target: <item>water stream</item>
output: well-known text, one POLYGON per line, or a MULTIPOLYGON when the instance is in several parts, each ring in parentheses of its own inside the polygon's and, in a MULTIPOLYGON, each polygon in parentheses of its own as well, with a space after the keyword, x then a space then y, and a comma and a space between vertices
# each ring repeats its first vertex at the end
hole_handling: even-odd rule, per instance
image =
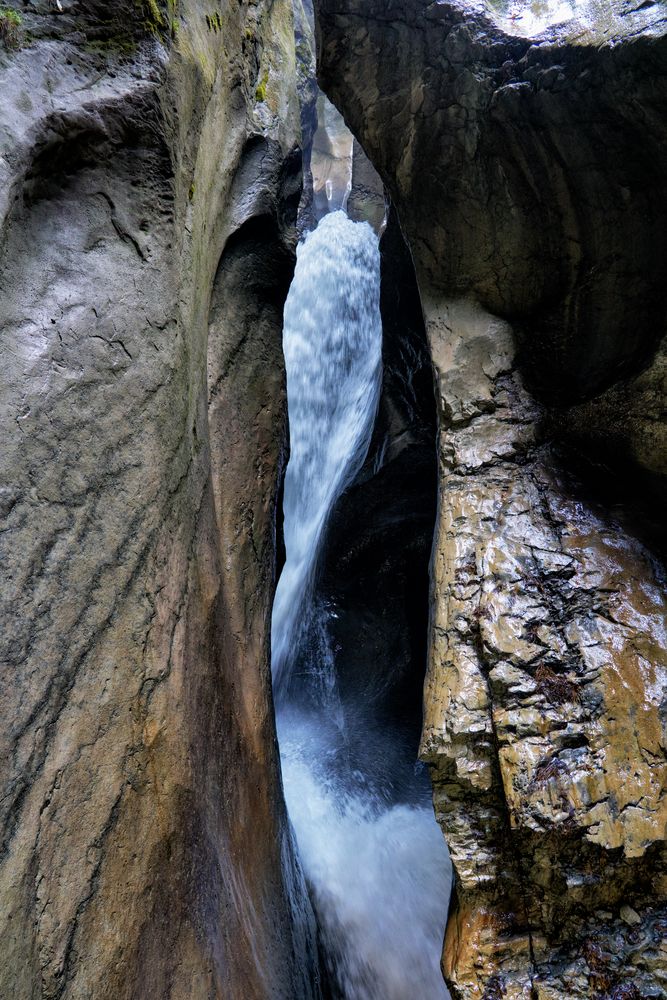
POLYGON ((427 775, 397 734, 373 724, 371 706, 358 699, 353 705, 340 698, 335 666, 339 652, 331 638, 329 625, 337 612, 318 594, 317 575, 330 514, 338 498, 358 473, 367 453, 380 393, 382 332, 379 305, 379 254, 377 237, 366 223, 353 223, 340 211, 325 216, 299 247, 295 274, 285 309, 284 334, 291 452, 285 480, 284 507, 285 564, 277 588, 272 621, 273 675, 285 797, 318 920, 320 939, 333 995, 342 1000, 443 1000, 448 996, 439 967, 450 884, 450 866, 442 836, 434 818, 427 775))

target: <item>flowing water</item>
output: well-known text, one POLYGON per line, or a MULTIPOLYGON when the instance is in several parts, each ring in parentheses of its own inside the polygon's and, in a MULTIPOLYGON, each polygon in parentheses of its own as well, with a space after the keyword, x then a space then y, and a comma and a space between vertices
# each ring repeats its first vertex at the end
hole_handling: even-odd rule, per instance
POLYGON ((381 324, 379 308, 379 255, 377 239, 369 226, 352 223, 341 210, 326 216, 298 249, 296 273, 285 305, 283 343, 286 367, 290 441, 290 459, 286 471, 283 507, 286 560, 275 595, 272 625, 272 657, 274 688, 285 689, 294 660, 293 652, 298 647, 300 626, 308 615, 315 568, 327 518, 338 497, 355 476, 365 457, 379 396, 381 369, 381 324))
POLYGON ((285 796, 317 916, 322 948, 333 995, 344 1000, 444 1000, 448 995, 438 969, 450 886, 450 865, 443 839, 433 815, 428 778, 398 735, 373 725, 370 705, 343 703, 336 683, 336 650, 327 627, 336 612, 317 593, 317 571, 332 507, 361 468, 368 449, 380 392, 382 335, 379 305, 379 255, 377 237, 366 223, 352 223, 341 211, 326 216, 299 247, 295 275, 285 308, 284 349, 286 361, 291 452, 285 480, 284 529, 286 560, 277 588, 272 622, 273 672, 285 796))

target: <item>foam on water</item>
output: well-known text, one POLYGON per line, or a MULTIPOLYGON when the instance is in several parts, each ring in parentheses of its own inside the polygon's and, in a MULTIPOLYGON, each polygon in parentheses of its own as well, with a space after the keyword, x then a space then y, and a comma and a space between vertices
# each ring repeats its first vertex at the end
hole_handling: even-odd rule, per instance
POLYGON ((348 1000, 445 1000, 448 996, 439 967, 451 877, 449 858, 428 797, 423 805, 389 804, 372 788, 365 790, 356 773, 350 790, 345 776, 332 767, 332 748, 320 719, 295 716, 281 720, 281 753, 286 801, 297 839, 300 856, 311 888, 329 973, 348 1000))

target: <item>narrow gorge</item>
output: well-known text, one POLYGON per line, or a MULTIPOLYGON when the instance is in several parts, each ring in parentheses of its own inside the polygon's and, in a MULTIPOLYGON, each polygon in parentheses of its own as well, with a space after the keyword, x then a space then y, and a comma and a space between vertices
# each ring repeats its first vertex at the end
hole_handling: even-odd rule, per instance
POLYGON ((0 616, 0 1000, 667 1000, 667 613, 665 528, 667 453, 667 4, 658 0, 312 0, 18 0, 0 6, 0 404, 0 616))
MULTIPOLYGON (((368 537, 374 525, 365 505, 374 480, 386 466, 384 454, 368 455, 381 386, 382 333, 378 239, 367 223, 354 223, 340 210, 324 217, 299 248, 295 277, 287 299, 283 340, 286 361, 290 446, 284 493, 285 562, 275 596, 272 633, 273 677, 285 794, 318 921, 323 961, 336 996, 396 1000, 411 994, 446 997, 439 962, 449 894, 449 861, 432 811, 428 778, 416 765, 424 658, 400 657, 394 644, 383 647, 381 616, 397 590, 403 598, 400 582, 381 578, 374 558, 379 539, 368 537), (361 537, 351 552, 342 526, 326 543, 327 528, 344 491, 357 485, 355 512, 361 537), (341 597, 341 575, 348 577, 351 560, 370 586, 382 579, 381 593, 373 599, 363 591, 341 597), (370 458, 369 480, 358 482, 360 471, 370 458), (326 589, 318 583, 328 576, 326 589)), ((380 509, 396 530, 406 527, 402 517, 385 502, 380 509)), ((394 553, 383 551, 383 560, 398 572, 394 553)), ((426 552, 422 552, 422 565, 413 568, 427 580, 426 552)), ((404 641, 405 631, 398 627, 394 637, 404 641)))

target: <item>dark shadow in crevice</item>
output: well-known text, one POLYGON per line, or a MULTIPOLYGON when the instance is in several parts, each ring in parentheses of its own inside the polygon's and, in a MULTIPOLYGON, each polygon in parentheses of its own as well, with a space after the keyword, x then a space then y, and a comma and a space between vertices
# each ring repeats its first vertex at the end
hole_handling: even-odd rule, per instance
POLYGON ((641 467, 621 449, 601 446, 592 449, 567 436, 556 439, 553 449, 553 460, 570 494, 587 507, 619 525, 623 532, 637 539, 663 566, 667 566, 667 525, 664 514, 667 498, 667 486, 664 478, 641 467))

